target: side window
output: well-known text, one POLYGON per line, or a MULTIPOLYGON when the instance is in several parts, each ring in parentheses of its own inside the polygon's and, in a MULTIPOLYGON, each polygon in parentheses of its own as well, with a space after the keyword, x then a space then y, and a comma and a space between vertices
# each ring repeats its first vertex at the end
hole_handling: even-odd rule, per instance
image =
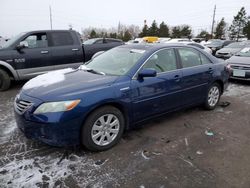
POLYGON ((175 54, 173 49, 164 49, 159 51, 152 56, 148 60, 143 67, 144 68, 149 68, 154 69, 158 72, 157 73, 169 71, 177 69, 176 59, 175 54))
POLYGON ((183 68, 191 67, 201 65, 201 61, 200 57, 199 52, 196 51, 191 49, 185 48, 182 48, 178 49, 182 64, 183 68))
POLYGON ((26 42, 28 48, 43 48, 48 47, 48 42, 46 33, 37 33, 35 34, 29 35, 29 36, 25 38, 22 42, 26 42))
POLYGON ((53 46, 60 46, 73 45, 74 43, 73 39, 70 33, 66 32, 54 32, 52 33, 51 34, 52 39, 53 43, 53 46))
POLYGON ((93 44, 103 44, 103 39, 98 39, 100 40, 98 40, 93 44))
POLYGON ((211 61, 206 57, 204 56, 206 55, 200 54, 202 65, 207 64, 211 64, 211 61))

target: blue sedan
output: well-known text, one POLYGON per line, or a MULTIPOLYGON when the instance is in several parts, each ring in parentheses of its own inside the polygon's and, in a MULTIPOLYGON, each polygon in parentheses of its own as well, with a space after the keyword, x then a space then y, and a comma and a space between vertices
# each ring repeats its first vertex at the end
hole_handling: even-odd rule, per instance
POLYGON ((16 96, 14 106, 17 125, 27 138, 41 141, 50 145, 59 146, 72 146, 81 144, 91 151, 100 151, 108 149, 118 143, 125 129, 133 128, 138 123, 159 115, 195 105, 203 104, 207 110, 211 110, 215 108, 219 101, 220 97, 227 86, 229 75, 229 71, 223 62, 219 62, 216 58, 197 48, 190 46, 174 44, 165 45, 126 45, 114 48, 96 57, 78 69, 65 69, 48 73, 37 77, 26 83, 18 95, 16 96))

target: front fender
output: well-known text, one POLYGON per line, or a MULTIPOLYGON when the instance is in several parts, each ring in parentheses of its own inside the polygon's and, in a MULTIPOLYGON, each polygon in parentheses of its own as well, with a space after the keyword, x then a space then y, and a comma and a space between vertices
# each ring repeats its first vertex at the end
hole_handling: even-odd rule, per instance
POLYGON ((0 60, 0 67, 2 65, 4 67, 9 70, 12 74, 15 80, 19 80, 19 77, 15 69, 9 64, 4 61, 0 60))

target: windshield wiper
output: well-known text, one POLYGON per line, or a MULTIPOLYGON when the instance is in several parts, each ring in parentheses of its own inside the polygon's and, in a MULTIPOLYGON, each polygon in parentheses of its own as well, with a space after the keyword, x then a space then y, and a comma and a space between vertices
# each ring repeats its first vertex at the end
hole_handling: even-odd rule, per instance
POLYGON ((105 75, 107 75, 103 72, 100 72, 93 69, 86 67, 88 66, 82 65, 79 67, 79 70, 82 70, 96 74, 105 75))

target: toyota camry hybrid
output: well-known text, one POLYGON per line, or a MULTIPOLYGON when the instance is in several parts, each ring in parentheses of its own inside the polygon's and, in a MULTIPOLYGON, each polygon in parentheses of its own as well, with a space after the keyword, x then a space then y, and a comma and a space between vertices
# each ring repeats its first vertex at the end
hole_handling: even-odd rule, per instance
POLYGON ((25 135, 28 138, 41 141, 50 145, 59 146, 66 146, 83 145, 88 149, 94 151, 100 151, 108 149, 115 145, 121 137, 124 131, 137 125, 138 123, 157 116, 180 109, 195 105, 204 105, 206 109, 211 110, 215 108, 219 101, 220 97, 227 86, 229 72, 225 63, 218 60, 214 57, 200 49, 191 46, 175 44, 155 45, 123 45, 110 50, 98 56, 76 69, 65 69, 47 73, 34 78, 25 84, 15 99, 14 105, 16 121, 19 128, 25 135))

